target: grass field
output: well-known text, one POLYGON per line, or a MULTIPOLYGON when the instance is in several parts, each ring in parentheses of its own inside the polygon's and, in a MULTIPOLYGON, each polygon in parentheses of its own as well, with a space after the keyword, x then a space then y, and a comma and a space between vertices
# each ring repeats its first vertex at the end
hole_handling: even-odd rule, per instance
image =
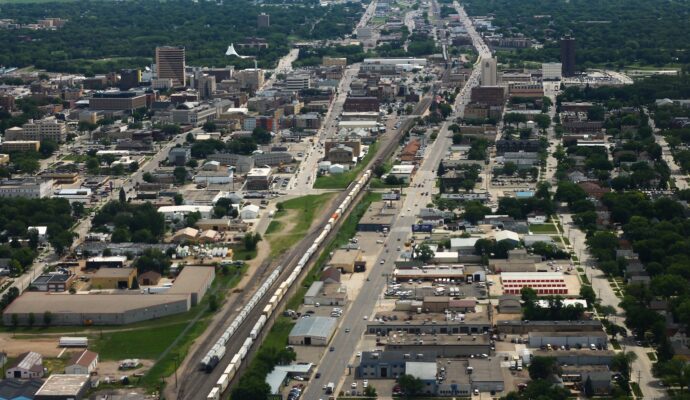
POLYGON ((553 224, 533 224, 529 225, 529 230, 534 234, 557 234, 558 232, 556 228, 553 224))
POLYGON ((346 173, 334 175, 322 176, 318 177, 314 183, 314 189, 342 189, 347 187, 357 176, 362 169, 366 166, 376 153, 379 144, 378 142, 369 146, 369 150, 361 162, 354 168, 346 173))
POLYGON ((282 203, 286 212, 274 218, 269 225, 264 238, 269 241, 271 248, 271 256, 274 257, 281 254, 301 240, 308 232, 315 215, 321 213, 326 204, 336 193, 326 193, 319 195, 310 195, 288 200, 282 203))
POLYGON ((250 260, 256 257, 257 253, 257 250, 246 250, 244 245, 236 245, 231 247, 233 251, 233 258, 236 260, 250 260))
POLYGON ((95 342, 95 350, 103 360, 120 360, 128 358, 156 359, 181 332, 187 324, 187 322, 181 322, 176 324, 140 329, 106 333, 101 334, 95 342))

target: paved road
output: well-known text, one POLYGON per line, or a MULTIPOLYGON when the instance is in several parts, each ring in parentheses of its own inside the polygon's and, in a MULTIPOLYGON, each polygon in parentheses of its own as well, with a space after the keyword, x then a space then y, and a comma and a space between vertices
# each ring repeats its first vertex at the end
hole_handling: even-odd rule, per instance
MULTIPOLYGON (((653 132, 656 143, 660 145, 662 149, 662 158, 668 165, 673 178, 675 178, 675 184, 678 189, 683 190, 688 188, 688 176, 682 172, 681 168, 676 162, 669 146, 664 136, 660 134, 660 130, 655 125, 654 119, 650 116, 648 120, 649 125, 653 132)), ((649 114, 649 110, 645 108, 645 113, 649 114)))
POLYGON ((297 172, 288 185, 288 193, 296 195, 303 195, 312 193, 311 189, 316 178, 317 169, 319 160, 324 158, 324 148, 323 146, 325 139, 333 137, 337 132, 337 123, 336 118, 342 113, 343 105, 347 97, 350 86, 353 79, 357 74, 359 70, 360 64, 358 63, 350 66, 346 69, 340 82, 336 96, 331 104, 323 121, 321 128, 305 153, 297 172))

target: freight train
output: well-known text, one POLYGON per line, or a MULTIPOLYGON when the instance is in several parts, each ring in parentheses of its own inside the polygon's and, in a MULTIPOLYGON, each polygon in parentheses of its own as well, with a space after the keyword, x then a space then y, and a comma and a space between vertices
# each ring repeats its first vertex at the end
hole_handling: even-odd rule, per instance
MULTIPOLYGON (((242 362, 246 357, 251 347, 255 342, 268 321, 289 289, 297 281, 300 274, 312 257, 324 243, 325 238, 333 228, 337 220, 352 206, 352 202, 368 182, 371 176, 371 170, 367 170, 349 190, 348 194, 329 219, 313 243, 297 263, 288 277, 274 292, 251 331, 249 336, 245 339, 238 353, 234 355, 215 385, 207 396, 207 400, 218 400, 223 392, 228 388, 229 384, 239 369, 242 362)), ((282 267, 280 266, 275 269, 242 309, 239 314, 226 329, 223 334, 203 358, 200 365, 200 369, 210 373, 220 363, 226 352, 226 347, 230 340, 238 340, 232 337, 240 326, 270 289, 282 272, 282 267)))

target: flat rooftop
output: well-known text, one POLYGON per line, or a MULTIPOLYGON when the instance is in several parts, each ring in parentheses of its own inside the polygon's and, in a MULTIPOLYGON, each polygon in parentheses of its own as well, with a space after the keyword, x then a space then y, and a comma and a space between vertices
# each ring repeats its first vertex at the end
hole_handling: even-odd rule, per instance
POLYGON ((185 266, 175 280, 172 288, 167 291, 167 294, 186 294, 199 291, 204 287, 215 274, 215 267, 191 266, 185 266))
POLYGON ((33 313, 37 315, 49 311, 54 314, 63 313, 86 313, 119 314, 135 309, 140 309, 182 301, 189 301, 189 294, 157 294, 153 295, 136 293, 132 294, 68 294, 37 292, 26 292, 15 300, 5 309, 4 313, 15 314, 24 314, 33 313))
POLYGON ((452 335, 443 334, 433 335, 422 335, 399 333, 393 333, 385 338, 385 344, 394 345, 417 345, 421 344, 426 345, 448 345, 461 346, 484 345, 490 345, 490 338, 486 335, 480 334, 472 335, 460 334, 452 335))
POLYGON ((134 270, 133 268, 101 268, 94 274, 94 278, 127 278, 131 275, 134 270))
POLYGON ((75 396, 79 394, 87 383, 89 379, 89 375, 63 374, 54 374, 49 376, 41 387, 36 393, 35 396, 75 396))
MULTIPOLYGON (((445 313, 423 313, 419 314, 415 312, 395 311, 390 312, 382 312, 378 313, 371 319, 371 323, 375 323, 397 325, 439 325, 460 323, 460 320, 447 320, 445 313), (381 320, 385 315, 386 321, 381 320)), ((465 323, 489 323, 488 317, 484 311, 468 313, 463 314, 465 323)), ((422 307, 422 302, 419 300, 419 307, 422 307)), ((452 315, 456 316, 461 313, 453 313, 452 315)), ((413 304, 412 309, 417 310, 413 304)))

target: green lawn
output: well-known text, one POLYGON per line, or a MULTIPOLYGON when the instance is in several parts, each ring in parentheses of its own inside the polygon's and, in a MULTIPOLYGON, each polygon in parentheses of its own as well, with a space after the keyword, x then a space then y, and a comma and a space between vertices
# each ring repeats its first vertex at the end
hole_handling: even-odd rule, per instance
POLYGON ((529 230, 534 234, 557 234, 558 232, 556 228, 553 224, 533 224, 529 225, 529 230))
POLYGON ((590 283, 588 278, 585 274, 581 274, 579 275, 583 284, 585 284, 589 285, 590 283))
POLYGON ((630 386, 636 397, 641 398, 642 398, 643 394, 637 382, 630 382, 630 386))
POLYGON ((188 322, 183 322, 175 324, 132 330, 100 334, 95 342, 94 350, 98 352, 101 359, 106 360, 120 360, 128 358, 156 359, 181 332, 186 326, 188 322))
POLYGON ((233 254, 233 260, 250 260, 256 257, 257 253, 257 249, 251 250, 246 250, 243 244, 232 246, 233 254))
POLYGON ((322 176, 318 177, 314 183, 314 189, 342 189, 347 187, 358 175, 361 170, 366 166, 376 153, 379 144, 378 142, 369 146, 369 150, 361 162, 356 167, 349 171, 342 174, 322 176))
POLYGON ((326 193, 319 195, 309 195, 288 200, 282 203, 284 209, 288 211, 277 217, 270 223, 264 238, 269 241, 271 248, 271 256, 278 256, 297 243, 307 234, 315 216, 321 213, 325 206, 335 193, 326 193), (289 231, 284 231, 289 224, 294 224, 289 231))
POLYGON ((646 353, 648 357, 651 361, 656 362, 657 360, 657 358, 655 352, 648 352, 646 353))

